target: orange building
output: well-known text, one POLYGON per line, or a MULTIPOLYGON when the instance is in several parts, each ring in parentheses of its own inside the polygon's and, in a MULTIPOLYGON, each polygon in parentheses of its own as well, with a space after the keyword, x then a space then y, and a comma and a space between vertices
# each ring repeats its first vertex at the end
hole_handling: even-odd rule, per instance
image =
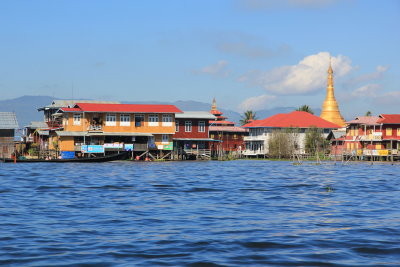
POLYGON ((169 151, 173 149, 173 135, 175 132, 175 114, 183 112, 173 105, 152 105, 128 104, 76 103, 72 108, 68 107, 60 108, 55 115, 61 117, 62 123, 62 130, 53 131, 50 137, 50 147, 58 146, 59 151, 81 153, 102 153, 106 154, 113 153, 120 150, 131 150, 137 154, 143 154, 143 152, 151 152, 158 155, 162 151, 169 151))

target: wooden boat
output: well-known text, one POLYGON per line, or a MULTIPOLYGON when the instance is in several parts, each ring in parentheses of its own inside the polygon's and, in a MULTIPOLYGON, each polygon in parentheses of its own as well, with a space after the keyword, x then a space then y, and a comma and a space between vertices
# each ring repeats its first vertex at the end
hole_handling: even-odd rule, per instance
MULTIPOLYGON (((100 162, 104 162, 127 159, 130 153, 125 151, 120 153, 116 154, 98 157, 79 158, 67 159, 47 159, 49 160, 43 159, 16 159, 16 163, 35 163, 46 162, 51 163, 49 162, 60 163, 67 163, 71 162, 84 163, 100 162)), ((4 159, 4 162, 9 163, 15 162, 14 161, 14 159, 4 159)))

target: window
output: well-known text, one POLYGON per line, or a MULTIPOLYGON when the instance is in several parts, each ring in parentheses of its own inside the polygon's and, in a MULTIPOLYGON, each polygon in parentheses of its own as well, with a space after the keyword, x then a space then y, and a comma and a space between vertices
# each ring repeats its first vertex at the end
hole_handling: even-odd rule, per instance
POLYGON ((214 139, 214 134, 210 134, 210 138, 214 139))
POLYGON ((159 124, 159 118, 158 114, 150 114, 148 120, 149 118, 149 124, 147 125, 152 126, 158 126, 159 124))
POLYGON ((81 125, 81 114, 74 114, 73 117, 73 125, 81 125))
POLYGON ((144 116, 144 114, 136 114, 135 117, 135 127, 138 127, 143 126, 144 116))
POLYGON ((185 121, 185 132, 192 132, 192 121, 185 121))
POLYGON ((175 131, 178 132, 179 132, 179 121, 176 120, 175 123, 175 131))
POLYGON ((172 123, 172 115, 170 114, 163 114, 162 117, 162 126, 170 126, 174 125, 172 123))
POLYGON ((169 142, 169 136, 167 134, 163 134, 162 137, 162 143, 164 144, 168 144, 169 142))
POLYGON ((121 114, 120 117, 120 126, 130 126, 130 114, 121 114))
POLYGON ((68 125, 68 122, 69 118, 68 114, 64 114, 63 123, 64 126, 68 125))
POLYGON ((105 125, 108 126, 116 126, 116 114, 107 113, 106 116, 106 121, 105 125))
POLYGON ((397 136, 400 137, 400 128, 397 128, 397 136))
POLYGON ((203 121, 199 121, 198 126, 198 131, 201 132, 205 132, 205 122, 203 121))
POLYGON ((392 136, 392 128, 386 128, 386 135, 388 136, 392 136))

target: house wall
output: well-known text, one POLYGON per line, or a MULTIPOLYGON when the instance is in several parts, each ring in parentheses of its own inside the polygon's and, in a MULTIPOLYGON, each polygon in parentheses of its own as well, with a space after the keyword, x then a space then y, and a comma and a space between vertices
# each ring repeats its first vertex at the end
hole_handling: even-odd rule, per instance
POLYGON ((209 138, 209 125, 208 120, 204 119, 193 119, 187 118, 189 119, 176 119, 175 121, 178 125, 178 131, 174 133, 174 138, 209 138), (186 132, 185 129, 185 122, 189 120, 192 124, 192 131, 190 132, 186 132), (199 129, 199 122, 202 121, 205 123, 205 128, 204 132, 200 132, 199 129))
POLYGON ((388 125, 383 125, 382 128, 383 139, 389 139, 391 138, 400 139, 400 125, 390 124, 386 124, 388 125))
MULTIPOLYGON (((250 135, 247 137, 245 137, 246 142, 249 142, 249 144, 252 142, 258 142, 262 141, 264 146, 264 153, 267 154, 269 153, 269 141, 272 137, 274 133, 274 131, 279 130, 286 129, 284 128, 265 128, 262 127, 258 128, 254 128, 250 129, 250 135), (252 141, 252 138, 254 138, 254 141, 252 141)), ((301 154, 305 153, 305 145, 306 129, 299 129, 299 132, 295 134, 294 138, 298 148, 296 152, 301 154)), ((325 139, 328 135, 324 133, 323 135, 325 139)), ((249 150, 249 154, 251 154, 250 152, 249 150)))
POLYGON ((362 125, 349 125, 347 128, 346 137, 346 141, 344 147, 344 151, 352 151, 358 149, 366 149, 377 150, 386 149, 397 148, 397 144, 390 141, 391 139, 395 139, 400 140, 400 125, 392 124, 385 124, 381 125, 372 126, 370 125, 366 127, 362 125), (377 135, 377 133, 381 133, 381 135, 377 135), (367 137, 364 139, 362 138, 367 137))
POLYGON ((74 137, 70 136, 63 136, 59 138, 59 147, 60 151, 74 151, 75 148, 74 143, 74 137))
POLYGON ((222 146, 223 151, 236 151, 240 150, 241 151, 245 150, 245 146, 244 137, 246 133, 242 132, 210 132, 210 137, 211 139, 223 141, 221 142, 214 142, 210 145, 212 150, 217 150, 219 146, 222 146))
MULTIPOLYGON (((12 153, 16 152, 15 151, 14 141, 14 137, 8 137, 0 136, 0 157, 1 159, 6 158, 11 158, 12 153)), ((4 130, 0 130, 1 135, 8 135, 8 133, 4 130)), ((14 130, 11 131, 14 133, 14 130)))
MULTIPOLYGON (((163 122, 163 114, 148 114, 138 113, 144 116, 144 120, 140 126, 135 125, 135 114, 122 113, 128 115, 131 121, 127 122, 121 122, 121 113, 112 113, 116 115, 115 125, 107 125, 106 118, 106 113, 76 113, 81 115, 80 125, 74 125, 74 113, 64 113, 63 123, 64 131, 83 132, 91 131, 92 132, 111 132, 134 133, 146 133, 154 135, 154 143, 158 148, 163 149, 163 146, 168 145, 174 141, 172 137, 175 132, 175 121, 174 114, 170 114, 172 122, 163 122), (158 123, 151 123, 149 120, 150 115, 154 115, 158 116, 158 123), (96 119, 96 124, 94 121, 96 119)), ((59 142, 59 147, 61 151, 74 151, 74 137, 61 136, 59 142)), ((100 139, 100 143, 104 143, 104 137, 103 135, 100 139)), ((116 138, 118 140, 117 135, 116 138)))
MULTIPOLYGON (((162 114, 157 114, 159 119, 157 126, 151 126, 149 122, 149 116, 154 114, 144 114, 145 116, 144 121, 142 126, 135 126, 135 114, 129 114, 130 118, 129 126, 123 126, 120 120, 121 117, 121 113, 115 113, 111 113, 116 115, 116 119, 115 126, 106 126, 106 113, 84 113, 84 117, 82 114, 80 125, 74 125, 74 118, 73 113, 67 113, 68 117, 63 120, 64 130, 67 131, 88 131, 92 121, 94 117, 101 119, 102 131, 107 132, 126 132, 149 133, 167 133, 171 134, 175 133, 175 123, 174 114, 171 114, 172 118, 172 122, 168 123, 162 123, 162 114)), ((128 113, 122 113, 122 114, 126 114, 128 113)))

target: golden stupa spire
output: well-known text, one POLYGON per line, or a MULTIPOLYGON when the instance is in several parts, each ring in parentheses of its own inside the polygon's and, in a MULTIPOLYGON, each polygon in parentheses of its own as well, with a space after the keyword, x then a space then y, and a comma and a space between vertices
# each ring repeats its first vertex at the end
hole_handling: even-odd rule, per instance
POLYGON ((320 117, 326 120, 336 124, 342 127, 346 126, 345 125, 345 122, 339 110, 338 104, 335 98, 334 94, 333 73, 332 67, 331 64, 331 57, 330 59, 328 71, 327 91, 325 100, 322 107, 322 111, 320 117))
POLYGON ((216 100, 214 96, 212 103, 212 107, 211 110, 217 110, 216 100))

